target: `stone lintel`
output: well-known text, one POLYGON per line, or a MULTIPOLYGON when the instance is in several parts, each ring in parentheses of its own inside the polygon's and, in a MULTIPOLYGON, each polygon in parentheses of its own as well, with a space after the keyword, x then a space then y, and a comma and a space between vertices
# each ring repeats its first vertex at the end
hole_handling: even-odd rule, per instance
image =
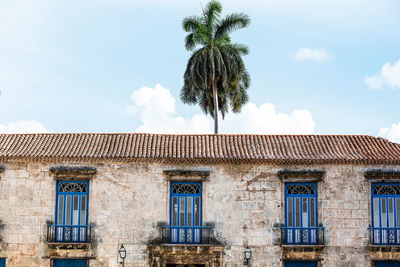
POLYGON ((323 260, 323 250, 325 246, 323 245, 281 245, 282 253, 282 259, 285 260, 310 260, 319 261, 323 260))
POLYGON ((53 250, 90 250, 91 246, 91 243, 64 243, 52 242, 48 242, 48 247, 50 251, 53 250))
POLYGON ((148 266, 155 267, 162 267, 167 265, 165 264, 203 264, 207 267, 223 267, 223 260, 224 246, 220 245, 194 245, 164 244, 162 245, 151 245, 147 246, 148 262, 148 266))
POLYGON ((47 247, 45 249, 44 257, 51 259, 84 259, 95 259, 95 253, 92 249, 92 244, 88 243, 47 243, 47 247))
POLYGON ((93 179, 96 173, 97 173, 97 169, 93 167, 87 166, 57 166, 55 167, 51 167, 49 170, 55 179, 61 179, 84 180, 88 180, 93 179))
POLYGON ((286 182, 293 181, 320 181, 324 178, 323 177, 326 172, 325 170, 309 169, 294 170, 292 169, 280 169, 277 173, 278 177, 282 180, 286 182))
POLYGON ((400 245, 368 245, 368 251, 371 257, 379 257, 383 254, 392 254, 394 253, 398 258, 400 255, 400 245))
POLYGON ((369 257, 372 261, 379 260, 398 260, 400 257, 400 246, 390 246, 384 245, 386 246, 369 245, 367 248, 367 252, 369 257))
MULTIPOLYGON (((94 256, 90 256, 88 257, 75 257, 72 259, 79 259, 94 260, 98 257, 94 256)), ((64 257, 60 257, 46 256, 42 256, 42 259, 67 259, 64 257)))
POLYGON ((381 181, 387 179, 391 181, 396 180, 400 180, 400 170, 393 170, 377 169, 372 169, 364 172, 364 177, 368 180, 376 180, 381 181))
POLYGON ((200 170, 186 170, 177 169, 173 170, 164 170, 163 172, 166 177, 167 180, 172 180, 172 181, 176 180, 193 181, 206 181, 210 175, 210 171, 200 170))
POLYGON ((320 251, 326 246, 322 245, 281 245, 282 249, 285 251, 292 251, 309 252, 320 251))

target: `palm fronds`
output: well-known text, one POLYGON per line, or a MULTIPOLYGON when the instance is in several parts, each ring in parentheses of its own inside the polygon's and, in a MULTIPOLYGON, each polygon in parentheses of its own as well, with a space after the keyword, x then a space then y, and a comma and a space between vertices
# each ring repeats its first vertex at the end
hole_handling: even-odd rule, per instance
POLYGON ((185 48, 189 51, 194 51, 188 61, 184 75, 184 85, 181 90, 180 95, 182 102, 189 104, 199 104, 204 113, 212 115, 215 122, 215 134, 217 131, 218 110, 223 116, 230 110, 234 112, 239 112, 241 108, 248 100, 247 90, 250 85, 250 77, 245 67, 242 56, 249 54, 249 48, 245 45, 236 43, 232 43, 229 35, 232 31, 249 26, 250 20, 246 14, 231 14, 220 20, 220 16, 222 11, 222 6, 218 1, 213 0, 207 4, 203 12, 202 16, 191 16, 184 19, 182 24, 183 28, 188 34, 185 39, 185 48), (203 46, 196 50, 199 45, 203 46))

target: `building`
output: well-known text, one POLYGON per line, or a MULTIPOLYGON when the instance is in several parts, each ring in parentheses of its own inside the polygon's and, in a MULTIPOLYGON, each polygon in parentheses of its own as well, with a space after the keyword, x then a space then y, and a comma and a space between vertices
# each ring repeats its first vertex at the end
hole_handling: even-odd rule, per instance
POLYGON ((236 267, 245 265, 245 249, 252 253, 247 265, 254 267, 269 266, 336 266, 363 267, 400 266, 400 144, 392 143, 385 139, 368 136, 318 135, 177 135, 131 134, 0 134, 0 266, 15 267, 60 267, 69 266, 112 267, 121 266, 119 253, 122 243, 126 251, 125 266, 178 267, 236 267))

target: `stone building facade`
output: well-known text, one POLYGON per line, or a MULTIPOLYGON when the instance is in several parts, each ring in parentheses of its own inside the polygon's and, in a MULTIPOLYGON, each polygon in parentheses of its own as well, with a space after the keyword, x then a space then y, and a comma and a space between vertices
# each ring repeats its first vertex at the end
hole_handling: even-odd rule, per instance
POLYGON ((175 266, 216 267, 236 267, 245 265, 245 249, 249 247, 251 254, 248 266, 347 266, 351 267, 378 266, 398 266, 400 259, 400 232, 397 225, 400 221, 400 170, 400 145, 383 139, 366 136, 315 136, 200 135, 102 134, 33 134, 29 135, 0 135, 0 258, 7 267, 83 266, 106 267, 122 266, 119 251, 122 244, 126 249, 125 266, 171 267, 175 266), (84 190, 75 185, 85 186, 84 190))

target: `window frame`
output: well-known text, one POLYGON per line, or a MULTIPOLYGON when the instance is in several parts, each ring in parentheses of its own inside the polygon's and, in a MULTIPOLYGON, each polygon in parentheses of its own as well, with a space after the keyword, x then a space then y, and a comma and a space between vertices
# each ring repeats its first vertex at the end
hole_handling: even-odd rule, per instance
MULTIPOLYGON (((187 226, 187 200, 186 202, 187 197, 200 197, 200 225, 198 226, 202 226, 202 215, 203 211, 202 198, 202 182, 190 182, 180 181, 174 182, 176 181, 172 182, 171 181, 170 188, 170 224, 172 227, 173 204, 172 206, 173 197, 185 197, 185 226, 187 226), (200 192, 197 194, 189 194, 177 193, 173 193, 173 185, 176 184, 199 184, 200 186, 200 192)), ((180 219, 178 215, 178 217, 177 224, 179 227, 180 219)), ((178 200, 178 209, 179 211, 180 204, 178 200)), ((193 214, 194 216, 194 211, 193 214)))
MULTIPOLYGON (((287 202, 288 197, 293 197, 293 201, 295 197, 304 198, 305 196, 308 200, 307 202, 308 212, 308 221, 310 225, 310 203, 309 199, 313 197, 315 198, 315 227, 318 227, 318 191, 317 183, 315 182, 286 182, 285 185, 285 227, 288 227, 288 200, 287 202), (288 185, 313 185, 314 187, 314 194, 288 194, 288 185)), ((300 213, 300 219, 301 225, 303 224, 303 212, 301 212, 300 213)), ((302 203, 300 203, 301 209, 301 211, 302 211, 303 210, 302 203)), ((307 228, 311 227, 312 226, 308 226, 307 228)), ((291 227, 295 227, 297 226, 293 226, 291 227)), ((300 226, 300 227, 304 227, 304 226, 300 226)))
POLYGON ((320 243, 320 236, 319 229, 320 231, 318 216, 318 182, 285 182, 284 186, 285 194, 284 198, 285 204, 285 210, 284 214, 285 216, 285 227, 282 228, 283 240, 284 244, 291 245, 316 245, 320 243), (314 190, 313 194, 288 194, 288 187, 291 185, 302 185, 313 186, 314 190), (303 226, 303 200, 305 197, 307 200, 307 217, 308 226, 303 226), (296 226, 296 211, 295 207, 296 203, 295 201, 296 197, 300 199, 300 205, 299 216, 300 226, 296 226), (314 198, 315 212, 315 222, 314 226, 311 226, 311 203, 310 199, 314 198), (288 198, 292 198, 292 223, 289 227, 288 204, 288 198), (307 233, 307 240, 303 240, 303 234, 307 233), (300 236, 297 237, 298 233, 300 236))
MULTIPOLYGON (((194 228, 200 228, 200 243, 201 241, 201 234, 202 236, 201 230, 203 226, 203 200, 202 196, 203 190, 203 185, 201 181, 170 181, 170 188, 169 213, 170 217, 169 219, 170 233, 172 237, 172 229, 174 228, 178 229, 183 228, 187 229, 191 227, 194 228), (200 186, 199 193, 173 193, 173 184, 197 184, 200 186), (180 207, 180 200, 179 202, 180 197, 185 197, 185 221, 184 226, 180 226, 180 217, 179 213, 180 207), (191 226, 187 225, 188 218, 187 205, 187 201, 188 197, 193 197, 192 224, 191 226), (195 197, 199 197, 199 204, 200 208, 199 215, 199 224, 197 227, 195 224, 195 212, 194 207, 195 197), (178 211, 176 224, 177 225, 173 226, 173 198, 177 196, 178 211)), ((179 237, 177 242, 173 242, 171 238, 171 243, 187 243, 185 238, 185 242, 179 242, 179 237)), ((194 241, 189 243, 199 243, 194 241)))
MULTIPOLYGON (((88 225, 89 205, 89 192, 90 190, 89 185, 89 181, 87 180, 57 180, 56 187, 56 203, 55 220, 55 224, 58 225, 76 225, 74 224, 73 223, 73 211, 72 212, 71 220, 72 222, 71 224, 66 224, 65 222, 66 218, 65 200, 65 196, 64 199, 63 222, 60 223, 58 220, 59 202, 59 196, 61 195, 66 196, 71 195, 72 197, 77 195, 80 196, 79 200, 78 209, 78 222, 77 226, 79 226, 88 225), (60 184, 61 183, 85 183, 86 185, 86 192, 60 192, 59 188, 60 184), (81 207, 82 209, 81 203, 81 196, 86 196, 86 220, 85 224, 81 224, 81 207)), ((72 203, 71 208, 73 210, 73 204, 72 203)))
POLYGON ((391 195, 385 194, 374 194, 374 187, 379 185, 394 186, 400 186, 400 182, 372 182, 371 185, 371 228, 371 240, 373 244, 380 245, 400 245, 400 221, 397 220, 397 209, 400 210, 397 206, 396 200, 400 198, 400 194, 395 194, 391 195), (379 223, 375 224, 375 215, 374 208, 375 210, 374 201, 375 198, 379 200, 379 223), (386 225, 388 226, 382 227, 382 199, 385 199, 386 219, 386 225), (390 227, 389 198, 393 198, 393 227, 390 227), (390 242, 388 238, 388 231, 392 230, 396 231, 395 232, 395 237, 394 242, 390 242), (376 234, 379 240, 376 240, 376 234), (387 239, 386 241, 383 239, 387 239))

